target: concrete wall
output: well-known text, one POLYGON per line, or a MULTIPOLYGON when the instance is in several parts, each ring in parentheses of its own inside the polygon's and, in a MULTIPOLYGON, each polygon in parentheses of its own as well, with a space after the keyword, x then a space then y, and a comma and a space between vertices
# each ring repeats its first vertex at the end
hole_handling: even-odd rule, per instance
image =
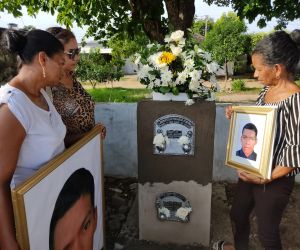
POLYGON ((104 162, 105 168, 104 170, 106 175, 118 176, 137 177, 137 172, 138 168, 137 163, 137 125, 136 112, 137 104, 123 103, 97 103, 95 111, 95 116, 96 122, 101 122, 107 127, 107 135, 104 144, 104 162))
MULTIPOLYGON (((104 124, 107 129, 107 136, 104 142, 104 147, 105 175, 132 177, 138 177, 137 150, 137 119, 136 115, 137 105, 136 103, 99 103, 96 105, 95 116, 96 121, 104 124)), ((213 180, 218 181, 229 181, 233 182, 237 180, 235 170, 224 165, 226 154, 226 149, 229 127, 229 122, 225 117, 225 107, 230 104, 217 104, 216 109, 215 137, 214 140, 214 153, 213 180)), ((300 175, 299 174, 296 179, 300 183, 300 175)))

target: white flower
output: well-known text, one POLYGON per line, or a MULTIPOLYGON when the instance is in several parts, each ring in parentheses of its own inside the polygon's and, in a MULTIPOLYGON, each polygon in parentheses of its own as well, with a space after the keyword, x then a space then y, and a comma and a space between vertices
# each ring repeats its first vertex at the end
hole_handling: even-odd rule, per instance
POLYGON ((188 72, 184 71, 183 72, 179 72, 177 77, 175 81, 176 85, 184 84, 186 81, 189 75, 188 72))
POLYGON ((185 103, 186 106, 189 106, 194 104, 195 103, 193 99, 188 99, 185 103))
POLYGON ((155 79, 155 82, 154 80, 153 85, 157 87, 162 85, 161 84, 161 83, 160 79, 155 79))
POLYGON ((182 52, 182 48, 181 47, 177 47, 174 45, 170 45, 170 48, 172 52, 175 56, 177 56, 182 52))
POLYGON ((170 36, 166 36, 164 40, 167 44, 168 43, 171 41, 170 36))
POLYGON ((178 41, 182 40, 183 36, 184 36, 184 32, 180 30, 178 30, 176 31, 172 33, 171 34, 170 39, 171 41, 180 42, 178 41))
POLYGON ((151 49, 154 45, 152 42, 151 44, 147 44, 146 47, 149 49, 151 49))
POLYGON ((216 73, 218 71, 219 67, 219 65, 215 62, 213 62, 206 65, 206 66, 209 73, 216 73))
POLYGON ((137 54, 135 60, 134 59, 134 64, 138 65, 140 61, 141 57, 141 55, 139 54, 137 54))
POLYGON ((200 71, 198 70, 192 70, 194 71, 190 72, 190 74, 189 74, 191 78, 191 81, 196 81, 200 80, 200 78, 202 73, 201 69, 200 71))
POLYGON ((186 218, 188 215, 192 210, 192 208, 190 207, 183 208, 185 207, 182 207, 178 208, 175 215, 177 215, 175 216, 183 220, 186 220, 186 218))
POLYGON ((220 85, 218 83, 215 75, 211 75, 210 78, 210 82, 215 86, 217 91, 220 91, 220 85))
MULTIPOLYGON (((147 88, 154 89, 160 93, 163 89, 159 87, 169 87, 170 91, 184 92, 189 94, 189 96, 195 95, 206 98, 211 95, 210 101, 215 96, 211 93, 218 90, 218 86, 216 82, 215 71, 218 71, 218 65, 214 62, 212 60, 211 54, 201 49, 196 45, 192 47, 186 45, 186 40, 184 37, 184 31, 178 30, 165 37, 165 45, 155 44, 149 44, 142 49, 142 53, 134 55, 135 62, 138 66, 138 77, 142 84, 147 85, 147 88)), ((191 98, 186 103, 186 105, 192 105, 195 101, 191 98)), ((163 90, 168 90, 167 88, 163 90)))
POLYGON ((171 71, 169 70, 167 69, 169 68, 165 68, 161 70, 161 81, 163 86, 168 86, 168 84, 172 82, 172 79, 173 75, 171 71))
POLYGON ((178 139, 178 143, 181 145, 187 144, 191 142, 190 141, 188 137, 186 136, 182 136, 178 139))
POLYGON ((160 208, 158 208, 158 211, 159 213, 165 215, 168 219, 170 216, 170 210, 168 208, 164 207, 160 208))
POLYGON ((184 66, 188 69, 193 69, 194 65, 194 60, 190 58, 188 58, 188 59, 184 61, 184 66))
POLYGON ((162 133, 157 133, 159 134, 156 134, 153 140, 153 144, 156 146, 161 147, 165 144, 169 144, 169 142, 168 137, 163 135, 162 133))
POLYGON ((209 62, 211 61, 211 54, 207 52, 201 51, 203 54, 202 55, 205 60, 209 62))
POLYGON ((185 43, 185 38, 183 38, 178 42, 178 46, 183 47, 184 47, 185 43))
POLYGON ((200 82, 196 80, 192 80, 189 84, 189 89, 192 91, 197 92, 198 91, 200 86, 200 82))

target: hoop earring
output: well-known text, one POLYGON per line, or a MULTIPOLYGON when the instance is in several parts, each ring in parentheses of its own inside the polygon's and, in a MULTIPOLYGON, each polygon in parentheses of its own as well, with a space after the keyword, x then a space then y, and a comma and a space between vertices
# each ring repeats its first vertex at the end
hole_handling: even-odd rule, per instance
POLYGON ((43 66, 42 69, 43 78, 46 78, 46 74, 45 69, 43 66))

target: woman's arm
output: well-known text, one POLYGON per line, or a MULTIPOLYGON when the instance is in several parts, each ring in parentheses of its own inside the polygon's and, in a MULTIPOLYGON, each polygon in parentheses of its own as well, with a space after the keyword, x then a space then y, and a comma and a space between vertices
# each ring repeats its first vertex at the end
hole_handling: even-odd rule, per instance
POLYGON ((16 240, 15 233, 13 210, 12 205, 10 183, 13 175, 15 171, 19 153, 22 144, 26 135, 26 133, 23 127, 15 117, 9 110, 6 104, 3 104, 0 109, 0 178, 0 245, 0 249, 11 250, 20 249, 16 240))

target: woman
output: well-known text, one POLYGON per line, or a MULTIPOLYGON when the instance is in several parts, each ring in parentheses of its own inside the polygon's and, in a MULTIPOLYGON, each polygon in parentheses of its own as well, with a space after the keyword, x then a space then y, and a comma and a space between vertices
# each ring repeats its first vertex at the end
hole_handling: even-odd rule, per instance
MULTIPOLYGON (((277 127, 273 155, 273 168, 270 180, 258 178, 248 173, 242 171, 238 171, 239 180, 231 211, 231 218, 234 224, 235 232, 234 231, 235 249, 248 249, 250 227, 249 220, 249 216, 253 208, 257 218, 259 239, 264 249, 280 250, 282 248, 279 231, 279 227, 283 212, 287 204, 294 185, 295 175, 300 172, 300 97, 300 88, 294 83, 294 78, 298 65, 300 54, 298 47, 300 44, 300 30, 295 30, 290 35, 283 31, 279 31, 271 34, 259 42, 254 49, 252 56, 252 62, 255 69, 254 75, 264 86, 255 105, 262 106, 266 105, 273 106, 277 106, 277 127)), ((226 111, 227 118, 231 117, 232 110, 229 106, 226 111)), ((223 249, 227 249, 225 244, 223 249)))
POLYGON ((60 117, 44 89, 47 85, 52 86, 59 82, 62 74, 61 69, 64 64, 63 46, 56 38, 47 32, 40 30, 33 30, 24 35, 16 31, 10 30, 6 32, 3 40, 5 45, 10 52, 15 53, 20 57, 21 63, 21 67, 18 74, 8 83, 0 88, 0 222, 0 249, 19 249, 15 236, 13 212, 11 199, 10 188, 15 186, 22 182, 29 177, 45 163, 64 150, 64 140, 66 129, 60 117))
MULTIPOLYGON (((75 77, 74 71, 79 59, 80 48, 79 48, 74 34, 69 30, 58 27, 51 27, 46 30, 60 40, 64 47, 65 59, 65 64, 63 69, 64 73, 59 85, 51 89, 50 96, 52 95, 53 103, 57 110, 60 114, 67 128, 67 134, 65 140, 66 145, 69 146, 78 140, 87 132, 95 126, 94 113, 95 104, 91 97, 84 89, 75 77)), ((105 127, 102 128, 102 138, 105 138, 105 127)))

